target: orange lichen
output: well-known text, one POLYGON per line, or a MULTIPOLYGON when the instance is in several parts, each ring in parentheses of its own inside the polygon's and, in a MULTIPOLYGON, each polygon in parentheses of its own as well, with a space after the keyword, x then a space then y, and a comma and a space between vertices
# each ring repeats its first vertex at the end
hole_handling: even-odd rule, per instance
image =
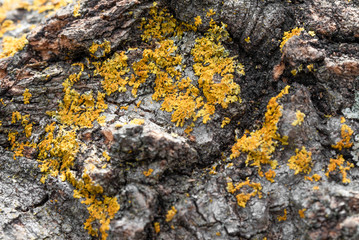
POLYGON ((167 211, 169 212, 167 212, 165 221, 168 222, 172 221, 172 220, 176 214, 177 212, 176 208, 173 206, 172 206, 170 210, 167 211))
POLYGON ((304 118, 306 115, 299 110, 297 110, 296 113, 296 120, 292 122, 292 124, 290 125, 294 126, 301 125, 303 123, 304 119, 304 118))
POLYGON ((297 149, 296 150, 296 155, 292 156, 288 161, 290 163, 286 164, 288 165, 290 169, 295 170, 295 175, 299 173, 304 173, 308 174, 311 172, 311 168, 313 164, 312 161, 312 154, 311 152, 307 152, 306 148, 303 146, 301 150, 297 149))
POLYGON ((143 175, 147 177, 151 175, 153 171, 153 169, 151 168, 146 171, 143 171, 143 175))
POLYGON ((314 175, 310 177, 308 176, 303 177, 307 180, 312 181, 310 182, 316 181, 317 182, 321 180, 321 176, 317 174, 314 174, 314 175))
POLYGON ((247 177, 246 181, 233 185, 233 183, 231 180, 227 182, 227 191, 233 194, 238 191, 239 191, 246 186, 253 189, 253 191, 249 193, 240 193, 235 196, 237 200, 237 204, 242 207, 245 208, 247 203, 250 199, 251 198, 257 195, 260 199, 262 196, 261 192, 262 187, 260 183, 251 183, 249 179, 247 177))
POLYGON ((28 91, 30 90, 26 88, 23 94, 24 102, 24 104, 29 104, 30 102, 29 101, 32 96, 32 94, 28 91))
POLYGON ((279 216, 277 217, 278 221, 283 221, 287 220, 287 209, 284 209, 284 215, 283 216, 279 216))
POLYGON ((304 29, 305 28, 299 28, 297 27, 291 30, 292 31, 284 32, 284 33, 281 44, 280 45, 280 50, 282 51, 284 46, 288 40, 294 36, 299 36, 300 34, 304 29))
POLYGON ((345 162, 345 160, 342 155, 340 155, 335 159, 330 158, 330 162, 328 166, 328 170, 325 174, 328 178, 329 176, 329 174, 339 168, 339 171, 342 175, 342 182, 345 183, 350 183, 350 179, 347 178, 347 171, 354 167, 354 164, 347 161, 345 162), (344 166, 345 164, 346 163, 346 166, 344 166))
POLYGON ((284 94, 288 94, 289 85, 287 86, 275 97, 271 98, 267 106, 267 111, 265 114, 265 120, 261 129, 250 133, 251 134, 246 133, 233 145, 232 150, 231 159, 239 157, 241 153, 247 153, 247 157, 246 162, 247 166, 250 162, 254 162, 250 165, 258 168, 258 172, 260 176, 263 176, 263 172, 261 170, 261 165, 266 164, 270 164, 273 170, 277 165, 277 161, 270 158, 274 152, 279 140, 282 144, 286 144, 286 139, 280 136, 277 132, 277 124, 282 114, 281 110, 282 108, 277 101, 278 99, 282 98, 284 94))
POLYGON ((298 209, 298 213, 300 217, 301 218, 303 218, 301 219, 305 218, 305 213, 304 212, 308 209, 304 208, 299 210, 298 209))
MULTIPOLYGON (((351 142, 350 142, 353 131, 348 125, 344 124, 343 124, 341 128, 341 140, 334 145, 332 145, 332 148, 337 149, 340 151, 344 148, 348 148, 352 147, 353 143, 351 142)), ((345 118, 344 121, 345 123, 345 118)))
POLYGON ((265 171, 265 176, 267 180, 273 183, 274 181, 274 179, 276 175, 275 171, 274 171, 271 169, 269 169, 266 173, 265 171))

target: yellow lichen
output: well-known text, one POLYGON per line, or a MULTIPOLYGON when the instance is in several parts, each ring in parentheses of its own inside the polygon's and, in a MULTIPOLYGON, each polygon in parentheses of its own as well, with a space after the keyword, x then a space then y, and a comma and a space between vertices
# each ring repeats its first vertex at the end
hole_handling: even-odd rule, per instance
POLYGON ((210 17, 216 14, 215 10, 214 12, 213 9, 209 9, 209 10, 206 14, 207 17, 210 17))
POLYGON ((78 17, 82 15, 79 13, 80 7, 80 1, 82 0, 78 0, 74 6, 73 16, 76 17, 78 17))
POLYGON ((273 183, 274 181, 274 179, 276 175, 275 171, 274 171, 271 169, 269 169, 266 173, 265 171, 265 176, 267 180, 273 183))
POLYGON ((308 176, 303 177, 307 180, 312 181, 310 182, 316 181, 317 182, 321 180, 321 176, 317 174, 314 174, 314 175, 310 177, 308 176))
POLYGON ((222 122, 221 127, 222 128, 226 125, 230 123, 231 119, 227 117, 225 117, 222 122))
POLYGON ((346 162, 342 155, 340 155, 335 159, 330 158, 330 163, 329 163, 327 172, 325 174, 328 178, 329 176, 329 174, 339 168, 339 171, 342 175, 342 182, 345 183, 350 183, 350 179, 347 178, 347 171, 354 167, 354 164, 347 161, 346 162), (345 167, 345 162, 346 164, 346 166, 345 167))
MULTIPOLYGON (((337 149, 340 151, 344 148, 348 148, 352 147, 353 143, 351 142, 350 142, 353 131, 348 125, 344 124, 343 124, 341 128, 341 140, 334 145, 332 145, 332 148, 337 149)), ((345 122, 345 119, 344 120, 345 122)))
POLYGON ((265 114, 265 120, 261 129, 250 133, 251 134, 246 133, 233 145, 232 150, 231 159, 239 157, 241 153, 247 153, 247 157, 246 162, 247 166, 250 162, 252 162, 251 166, 254 166, 258 168, 258 172, 260 176, 263 176, 263 172, 261 170, 261 165, 266 164, 270 164, 273 170, 277 165, 277 161, 270 158, 274 152, 279 140, 282 144, 286 144, 286 139, 280 136, 277 132, 277 124, 282 114, 281 110, 282 108, 277 101, 278 99, 282 98, 284 94, 288 94, 289 85, 287 86, 275 97, 271 98, 267 106, 267 111, 265 114))
POLYGON ((28 91, 30 90, 26 88, 23 94, 24 102, 24 104, 29 104, 30 102, 29 101, 32 96, 32 94, 28 91))
POLYGON ((109 41, 105 40, 103 43, 99 44, 93 42, 92 46, 89 48, 89 52, 90 52, 92 57, 97 58, 95 59, 100 58, 106 56, 110 51, 111 53, 111 43, 109 41), (99 55, 95 53, 99 53, 101 55, 99 55))
POLYGON ((197 27, 202 24, 202 21, 201 16, 198 16, 194 18, 195 22, 194 23, 196 27, 197 27))
POLYGON ((159 222, 155 222, 154 225, 155 232, 157 235, 160 231, 160 223, 159 222))
POLYGON ((17 38, 16 38, 8 36, 3 37, 2 44, 2 51, 4 51, 0 53, 0 58, 4 58, 7 57, 12 56, 17 52, 23 49, 24 47, 28 42, 26 38, 26 34, 25 34, 21 36, 23 37, 17 38))
POLYGON ((250 43, 251 41, 249 35, 246 39, 245 37, 245 41, 246 43, 250 43))
POLYGON ((176 214, 177 212, 176 208, 173 206, 172 206, 170 210, 167 211, 169 212, 167 212, 165 221, 168 222, 172 221, 172 220, 176 214))
POLYGON ((142 125, 146 122, 145 121, 144 119, 138 119, 136 118, 132 120, 131 119, 130 124, 142 125))
POLYGON ((284 209, 284 215, 282 216, 278 216, 277 218, 279 222, 282 221, 288 220, 287 219, 287 209, 284 209))
POLYGON ((307 152, 306 148, 303 146, 301 150, 297 149, 296 150, 296 155, 292 156, 288 161, 290 163, 286 164, 288 165, 290 169, 295 170, 295 175, 299 173, 304 173, 308 174, 311 172, 312 162, 312 154, 311 152, 307 152))
POLYGON ((284 32, 284 33, 281 44, 280 45, 280 50, 282 51, 284 46, 288 40, 294 36, 299 36, 300 34, 304 29, 305 28, 299 28, 297 27, 291 30, 292 31, 284 32))
POLYGON ((296 120, 292 122, 292 124, 290 125, 294 126, 301 125, 303 123, 304 119, 304 118, 306 115, 299 110, 297 110, 296 113, 296 120))
POLYGON ((102 153, 103 157, 107 160, 105 161, 110 161, 111 157, 108 155, 107 151, 105 151, 102 153))
POLYGON ((237 204, 242 207, 245 208, 247 203, 250 199, 251 198, 257 195, 260 199, 262 197, 262 193, 260 192, 262 188, 261 184, 260 183, 256 183, 250 182, 250 181, 247 177, 246 181, 233 185, 233 183, 232 181, 228 181, 227 184, 227 191, 233 194, 238 191, 239 191, 246 186, 253 189, 252 192, 248 193, 242 192, 238 194, 236 194, 237 204))
POLYGON ((84 224, 85 227, 92 236, 99 236, 99 232, 101 235, 101 239, 104 240, 106 239, 108 235, 107 231, 109 230, 110 226, 110 220, 114 218, 115 214, 120 208, 116 197, 109 197, 103 194, 103 189, 100 185, 95 185, 89 175, 85 172, 80 180, 77 180, 71 172, 68 169, 65 174, 69 182, 75 187, 74 194, 74 198, 85 198, 81 203, 88 205, 89 217, 84 224), (100 225, 99 229, 93 227, 93 222, 97 221, 100 225))

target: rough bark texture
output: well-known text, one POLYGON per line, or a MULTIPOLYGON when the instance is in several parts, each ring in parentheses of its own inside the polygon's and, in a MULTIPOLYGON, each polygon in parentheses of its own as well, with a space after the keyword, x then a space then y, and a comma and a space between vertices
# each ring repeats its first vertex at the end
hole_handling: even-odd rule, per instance
MULTIPOLYGON (((185 35, 176 42, 187 64, 191 61, 190 50, 197 39, 208 30, 207 11, 213 8, 215 21, 226 23, 232 41, 225 44, 231 56, 235 56, 245 67, 246 76, 235 75, 235 80, 240 86, 242 103, 231 103, 227 109, 218 109, 207 124, 198 122, 189 136, 171 121, 171 114, 160 110, 161 102, 152 101, 153 83, 147 82, 139 90, 136 98, 129 92, 112 94, 105 99, 109 107, 105 110, 106 124, 102 126, 95 122, 93 128, 77 130, 77 138, 86 145, 86 150, 77 155, 75 164, 71 169, 78 177, 89 164, 96 165, 96 169, 89 173, 94 182, 101 185, 105 195, 116 196, 121 208, 111 220, 108 239, 264 239, 359 239, 359 233, 359 151, 359 20, 359 1, 330 0, 254 1, 250 0, 228 1, 206 0, 196 1, 182 0, 157 2, 160 8, 167 7, 177 20, 192 22, 196 16, 201 16, 203 21, 196 33, 185 35), (290 93, 281 99, 282 115, 278 124, 278 134, 288 137, 288 145, 278 147, 273 156, 279 163, 273 183, 259 176, 256 167, 245 165, 246 155, 230 160, 231 148, 247 129, 254 131, 261 128, 268 101, 287 85, 291 85, 290 93), (247 177, 262 185, 262 198, 252 197, 245 208, 239 206, 234 195, 226 190, 229 177, 235 183, 245 181, 247 177), (316 173, 322 176, 321 182, 304 180, 304 174, 295 174, 287 165, 288 159, 303 147, 312 152, 313 166, 310 176, 316 173), (344 184, 340 173, 325 175, 330 160, 340 154, 355 167, 347 171, 350 183, 344 184), (342 117, 346 117, 346 123, 354 132, 351 138, 352 147, 340 150, 332 148, 341 138, 342 117), (290 38, 281 51, 279 47, 283 32, 298 26, 306 28, 300 35, 290 38), (87 160, 105 149, 111 158, 105 169, 87 160), (145 118, 145 125, 129 124, 120 128, 115 126, 119 120, 129 121, 135 118, 145 118), (299 126, 292 126, 298 109, 305 114, 305 121, 299 126), (172 221, 165 222, 167 212, 173 205, 178 210, 172 221), (231 117, 231 123, 221 129, 222 117, 231 117), (158 234, 154 229, 154 222, 160 222, 161 230, 158 234), (279 221, 277 216, 282 216, 287 210, 287 220, 279 221), (155 170, 147 178, 143 172, 149 169, 155 170), (305 217, 301 218, 298 211, 304 209, 305 217), (119 106, 129 106, 127 111, 120 110, 119 106), (215 170, 215 174, 209 174, 210 170, 215 170)), ((89 49, 94 42, 102 43, 105 38, 112 44, 108 58, 116 52, 136 47, 140 50, 128 54, 129 65, 139 60, 143 49, 156 49, 156 43, 143 43, 139 28, 142 18, 149 18, 148 11, 153 5, 152 1, 130 0, 82 0, 79 17, 74 17, 74 4, 70 4, 44 20, 28 33, 28 46, 11 57, 0 59, 0 96, 5 104, 0 105, 0 239, 93 239, 83 227, 88 215, 85 204, 73 197, 73 186, 57 177, 49 177, 45 184, 40 183, 41 173, 38 166, 36 149, 26 148, 23 156, 14 160, 7 133, 16 130, 21 131, 22 125, 11 123, 13 111, 29 114, 33 127, 31 140, 38 143, 45 133, 45 126, 55 120, 45 112, 56 111, 64 95, 62 83, 70 74, 79 72, 73 63, 82 62, 86 67, 74 88, 82 93, 101 90, 101 77, 93 74, 94 67, 90 63, 91 54, 89 49), (24 105, 23 94, 28 88, 32 96, 29 104, 24 105)), ((17 9, 8 17, 25 21, 26 14, 16 14, 17 9)), ((186 76, 195 77, 190 67, 184 71, 186 76)))

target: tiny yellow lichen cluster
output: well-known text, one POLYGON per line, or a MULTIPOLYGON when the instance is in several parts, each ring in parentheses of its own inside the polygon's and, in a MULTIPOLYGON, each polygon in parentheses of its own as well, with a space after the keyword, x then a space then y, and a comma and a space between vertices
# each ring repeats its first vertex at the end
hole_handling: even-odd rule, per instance
POLYGON ((275 150, 277 145, 278 145, 278 141, 285 145, 286 144, 286 138, 280 136, 277 132, 277 124, 282 114, 281 110, 282 108, 277 101, 278 99, 282 98, 284 94, 288 94, 289 86, 287 86, 275 97, 271 98, 268 104, 264 122, 262 128, 254 132, 250 133, 250 135, 245 134, 233 145, 231 157, 232 159, 240 156, 241 153, 247 153, 247 157, 246 162, 247 166, 250 162, 254 162, 250 166, 257 166, 259 175, 263 177, 263 173, 261 169, 261 165, 266 164, 270 164, 273 170, 277 165, 277 161, 270 159, 275 150))
POLYGON ((251 198, 257 195, 260 199, 262 196, 262 195, 261 191, 262 187, 260 183, 256 183, 250 182, 250 181, 247 177, 246 181, 233 185, 233 183, 231 180, 227 182, 227 191, 232 194, 233 194, 238 191, 239 191, 246 186, 253 189, 253 191, 249 193, 242 193, 244 192, 239 193, 235 196, 237 200, 238 205, 244 208, 245 208, 247 203, 250 199, 251 198))
POLYGON ((299 173, 303 173, 308 174, 311 172, 312 162, 312 153, 307 151, 305 147, 302 147, 302 150, 296 149, 296 155, 292 156, 288 161, 290 163, 286 164, 288 165, 290 169, 295 170, 295 175, 299 173))
MULTIPOLYGON (((8 141, 9 141, 11 145, 11 149, 14 153, 13 158, 16 159, 16 157, 20 157, 23 156, 23 152, 25 148, 25 147, 29 148, 33 148, 37 145, 27 141, 19 141, 21 142, 16 141, 16 136, 20 135, 19 136, 20 139, 22 137, 21 136, 19 132, 11 132, 11 130, 8 134, 8 141)), ((32 134, 33 123, 29 122, 30 115, 22 115, 17 111, 16 111, 12 113, 11 124, 16 124, 17 122, 21 122, 22 127, 24 128, 23 132, 26 138, 30 138, 32 134)))
POLYGON ((266 173, 265 171, 265 176, 267 180, 273 183, 274 181, 274 179, 276 175, 275 171, 274 171, 271 169, 269 169, 266 173))
POLYGON ((146 171, 143 171, 143 174, 147 177, 151 175, 153 171, 153 169, 151 168, 146 171))
POLYGON ((73 16, 76 17, 82 16, 81 15, 79 12, 81 4, 80 5, 81 1, 82 0, 78 0, 74 6, 73 16))
POLYGON ((155 222, 154 225, 155 232, 157 235, 160 231, 160 223, 159 222, 155 222))
POLYGON ((173 205, 170 210, 167 211, 169 212, 167 212, 165 221, 168 222, 172 221, 172 220, 176 214, 177 212, 177 210, 173 205))
POLYGON ((341 128, 341 140, 334 145, 331 146, 335 149, 337 149, 340 151, 344 148, 348 148, 352 147, 353 143, 351 142, 350 142, 352 134, 353 136, 353 131, 348 125, 344 124, 343 124, 341 128))
POLYGON ((350 183, 350 179, 347 178, 347 171, 354 167, 354 164, 347 161, 345 162, 345 160, 342 155, 340 155, 335 159, 330 158, 330 163, 329 163, 327 172, 325 174, 328 178, 329 176, 329 174, 334 171, 338 168, 340 173, 342 174, 342 182, 345 183, 350 183), (346 166, 344 166, 345 164, 346 163, 346 166))
MULTIPOLYGON (((97 58, 103 57, 107 55, 110 51, 111 53, 111 43, 109 41, 105 40, 103 43, 99 44, 98 44, 94 42, 89 49, 89 53, 90 52, 92 57, 97 58), (99 55, 95 53, 101 53, 101 55, 97 56, 99 55)), ((112 64, 116 64, 116 61, 115 63, 112 64)))
POLYGON ((32 95, 29 90, 29 89, 26 88, 23 94, 23 99, 24 97, 23 101, 24 99, 24 104, 28 104, 31 102, 29 101, 32 96, 32 95))
POLYGON ((299 110, 297 110, 296 113, 296 120, 292 122, 292 126, 302 125, 301 124, 303 123, 304 119, 304 118, 306 115, 299 110))
POLYGON ((280 45, 280 50, 282 51, 284 46, 288 40, 294 36, 299 36, 300 34, 304 29, 305 28, 299 28, 297 27, 291 30, 292 31, 284 32, 284 37, 283 35, 282 41, 280 45))
POLYGON ((316 181, 316 182, 320 181, 322 177, 321 176, 317 174, 313 174, 311 177, 307 176, 304 177, 305 179, 311 181, 311 182, 316 181))
POLYGON ((300 217, 301 218, 303 218, 301 219, 305 218, 305 211, 308 210, 304 208, 299 210, 298 209, 298 213, 300 217))
POLYGON ((287 209, 284 209, 284 215, 283 216, 279 216, 277 217, 278 221, 283 221, 287 220, 287 209))

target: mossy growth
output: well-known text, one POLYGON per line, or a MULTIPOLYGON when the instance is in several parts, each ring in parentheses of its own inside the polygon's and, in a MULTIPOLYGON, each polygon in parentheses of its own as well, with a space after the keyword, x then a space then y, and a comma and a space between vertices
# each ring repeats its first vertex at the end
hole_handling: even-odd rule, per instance
POLYGON ((276 147, 280 142, 284 145, 286 145, 286 137, 281 137, 277 132, 277 124, 279 120, 282 115, 282 108, 277 101, 281 98, 286 94, 288 94, 289 86, 287 86, 275 97, 271 98, 267 106, 267 111, 265 114, 265 120, 261 129, 251 133, 245 134, 233 145, 232 150, 231 159, 238 157, 243 153, 247 154, 246 164, 257 167, 259 175, 262 177, 264 176, 262 170, 262 165, 266 164, 270 165, 272 169, 275 169, 278 164, 276 160, 271 159, 272 155, 275 151, 276 147))

